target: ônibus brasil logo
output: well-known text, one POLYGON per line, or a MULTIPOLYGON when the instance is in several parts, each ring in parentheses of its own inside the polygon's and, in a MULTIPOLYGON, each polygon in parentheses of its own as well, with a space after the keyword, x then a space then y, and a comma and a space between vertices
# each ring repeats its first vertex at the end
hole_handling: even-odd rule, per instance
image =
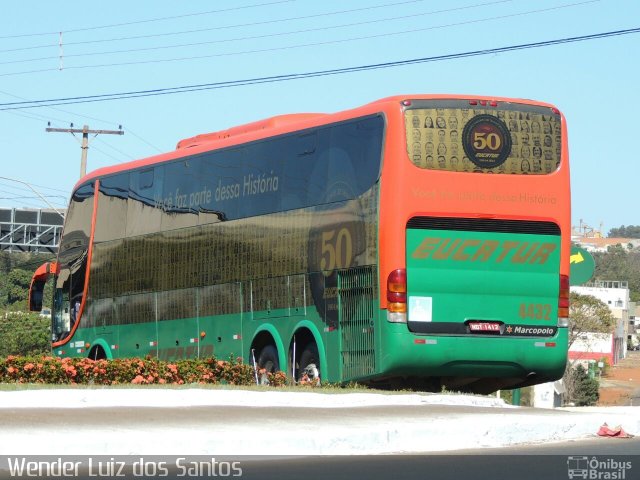
POLYGON ((511 152, 512 140, 508 129, 505 123, 496 117, 486 114, 482 114, 474 117, 466 124, 463 130, 462 142, 465 153, 469 160, 479 167, 484 168, 493 168, 498 166, 505 162, 511 152))
POLYGON ((628 470, 632 469, 632 462, 611 458, 602 459, 597 457, 579 456, 569 456, 567 459, 568 479, 580 478, 587 480, 625 480, 632 477, 627 477, 628 470))

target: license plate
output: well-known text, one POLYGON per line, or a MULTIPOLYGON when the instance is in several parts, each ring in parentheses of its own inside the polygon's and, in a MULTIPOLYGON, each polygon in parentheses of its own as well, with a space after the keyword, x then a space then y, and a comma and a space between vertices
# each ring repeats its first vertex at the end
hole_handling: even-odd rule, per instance
POLYGON ((469 322, 468 325, 471 332, 485 332, 500 333, 500 329, 501 325, 499 322, 469 322))

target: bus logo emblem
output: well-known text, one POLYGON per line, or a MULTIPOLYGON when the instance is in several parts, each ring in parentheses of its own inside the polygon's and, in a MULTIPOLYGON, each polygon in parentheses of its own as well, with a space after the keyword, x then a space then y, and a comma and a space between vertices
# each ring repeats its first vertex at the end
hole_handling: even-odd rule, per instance
POLYGON ((466 124, 463 130, 462 142, 465 153, 469 160, 479 167, 484 168, 492 168, 497 167, 504 163, 510 154, 512 145, 512 140, 508 129, 505 123, 496 117, 486 114, 482 114, 474 117, 466 124))

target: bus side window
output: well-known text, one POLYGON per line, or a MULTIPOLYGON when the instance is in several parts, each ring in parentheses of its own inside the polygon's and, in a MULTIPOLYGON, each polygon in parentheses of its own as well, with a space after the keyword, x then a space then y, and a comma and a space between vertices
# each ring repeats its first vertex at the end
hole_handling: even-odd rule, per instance
POLYGON ((129 194, 130 185, 128 172, 101 179, 99 190, 98 215, 95 232, 94 240, 97 242, 107 241, 124 238, 126 226, 129 194))
POLYGON ((282 209, 287 210, 306 207, 312 204, 309 200, 309 185, 314 165, 317 159, 318 139, 318 131, 313 131, 291 137, 287 137, 275 141, 273 146, 281 148, 281 154, 284 158, 282 194, 282 209))
POLYGON ((349 183, 354 197, 368 190, 377 181, 380 171, 380 163, 382 147, 383 119, 379 116, 378 116, 336 126, 332 128, 331 144, 332 148, 340 148, 342 156, 332 158, 331 172, 338 169, 347 177, 345 181, 349 183))

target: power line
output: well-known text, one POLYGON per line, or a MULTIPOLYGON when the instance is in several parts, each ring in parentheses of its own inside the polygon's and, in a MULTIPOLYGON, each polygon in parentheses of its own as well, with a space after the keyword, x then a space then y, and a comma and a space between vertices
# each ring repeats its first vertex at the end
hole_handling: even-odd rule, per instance
MULTIPOLYGON (((359 8, 299 16, 230 25, 180 31, 104 39, 73 42, 65 42, 64 47, 100 43, 106 43, 122 41, 191 34, 237 28, 249 27, 300 20, 305 20, 322 17, 332 16, 371 10, 414 3, 421 3, 427 0, 409 0, 399 2, 375 5, 359 8)), ((509 3, 514 0, 497 0, 491 2, 460 7, 436 11, 428 13, 416 14, 410 16, 444 13, 486 6, 503 3, 509 3)), ((1 50, 0 53, 4 53, 47 48, 58 47, 59 43, 52 43, 50 44, 1 50)), ((46 57, 46 59, 55 58, 59 57, 46 57)), ((388 20, 383 18, 381 21, 388 20)))
MULTIPOLYGON (((455 27, 497 20, 502 20, 521 16, 541 13, 598 2, 601 0, 587 0, 580 2, 572 3, 546 8, 505 15, 489 17, 441 25, 391 32, 319 42, 233 52, 164 59, 124 62, 117 63, 68 66, 65 70, 112 67, 171 62, 220 57, 270 52, 336 44, 422 32, 432 30, 455 27)), ((333 28, 340 28, 380 22, 380 21, 400 19, 404 17, 397 17, 393 18, 369 21, 326 27, 248 37, 244 37, 174 45, 89 53, 71 54, 65 58, 104 55, 123 53, 133 53, 137 52, 208 45, 218 43, 231 43, 246 40, 252 40, 301 33, 305 33, 333 28)), ((0 64, 21 63, 32 61, 49 60, 59 57, 46 57, 36 59, 5 62, 0 64)), ((29 71, 25 72, 13 72, 2 74, 0 76, 9 76, 30 73, 36 73, 40 71, 29 71)), ((422 15, 445 12, 444 11, 427 12, 422 15)))
MULTIPOLYGON (((35 200, 40 198, 36 196, 9 196, 7 197, 0 197, 0 200, 35 200)), ((64 198, 64 202, 62 205, 58 200, 57 202, 51 201, 52 204, 60 206, 66 207, 66 200, 64 197, 57 195, 43 195, 43 197, 48 199, 55 198, 64 198)), ((7 192, 0 190, 0 194, 7 194, 11 195, 11 192, 7 192)))
MULTIPOLYGON (((10 188, 15 190, 31 192, 33 191, 29 188, 13 185, 17 181, 12 179, 4 180, 0 178, 0 187, 10 188), (5 182, 10 181, 14 183, 7 183, 5 182)), ((52 187, 39 185, 31 183, 29 184, 33 186, 41 189, 50 190, 56 192, 64 193, 65 195, 69 195, 69 191, 52 187)), ((23 181, 18 183, 23 184, 23 181)))
POLYGON ((631 29, 619 30, 580 36, 523 44, 479 50, 458 53, 357 66, 311 72, 285 74, 281 75, 184 86, 96 95, 48 99, 25 102, 0 103, 0 111, 15 110, 20 109, 96 102, 172 94, 225 88, 319 77, 395 67, 479 56, 489 55, 527 49, 544 47, 631 34, 640 33, 640 27, 631 29))
MULTIPOLYGON (((35 113, 20 112, 22 113, 8 111, 7 113, 19 116, 36 121, 42 120, 47 121, 52 120, 68 124, 73 123, 68 120, 64 120, 49 116, 45 116, 35 113)), ((85 118, 108 124, 117 125, 115 124, 121 125, 118 123, 90 116, 72 112, 63 109, 52 107, 48 107, 52 110, 57 111, 78 117, 85 118)), ((161 150, 127 128, 128 132, 136 138, 146 144, 160 153, 163 151, 161 150)), ((4 91, 0 91, 2 94, 22 100, 27 101, 25 98, 4 91)), ((104 144, 116 150, 121 153, 120 151, 102 140, 104 144)))
POLYGON ((164 151, 159 148, 153 144, 152 144, 132 131, 130 128, 125 125, 124 127, 128 132, 128 133, 132 135, 155 150, 160 153, 164 153, 164 151))
MULTIPOLYGON (((66 54, 64 58, 91 57, 124 53, 133 53, 208 45, 223 43, 231 43, 249 40, 254 40, 330 30, 392 21, 464 10, 472 8, 484 7, 498 3, 510 2, 514 0, 499 0, 492 2, 472 5, 461 7, 418 13, 407 15, 336 25, 258 35, 222 39, 198 42, 127 49, 97 52, 92 52, 73 54, 66 54)), ((583 2, 520 13, 512 15, 487 18, 473 21, 457 23, 449 25, 430 27, 422 29, 383 34, 383 36, 410 33, 432 29, 463 25, 469 23, 507 18, 513 16, 537 13, 601 1, 599 0, 589 0, 583 2)), ((57 57, 44 57, 0 62, 1 65, 32 62, 45 60, 58 59, 57 57)), ((362 37, 367 39, 373 37, 362 37)), ((297 48, 293 46, 287 48, 297 48)))
MULTIPOLYGON (((216 10, 163 17, 113 24, 79 28, 75 29, 63 30, 64 33, 69 33, 126 26, 147 23, 163 21, 196 16, 213 14, 267 6, 283 3, 288 3, 296 0, 279 0, 270 2, 216 10)), ((22 38, 27 37, 53 35, 58 35, 61 31, 46 32, 0 36, 0 39, 22 38)))

